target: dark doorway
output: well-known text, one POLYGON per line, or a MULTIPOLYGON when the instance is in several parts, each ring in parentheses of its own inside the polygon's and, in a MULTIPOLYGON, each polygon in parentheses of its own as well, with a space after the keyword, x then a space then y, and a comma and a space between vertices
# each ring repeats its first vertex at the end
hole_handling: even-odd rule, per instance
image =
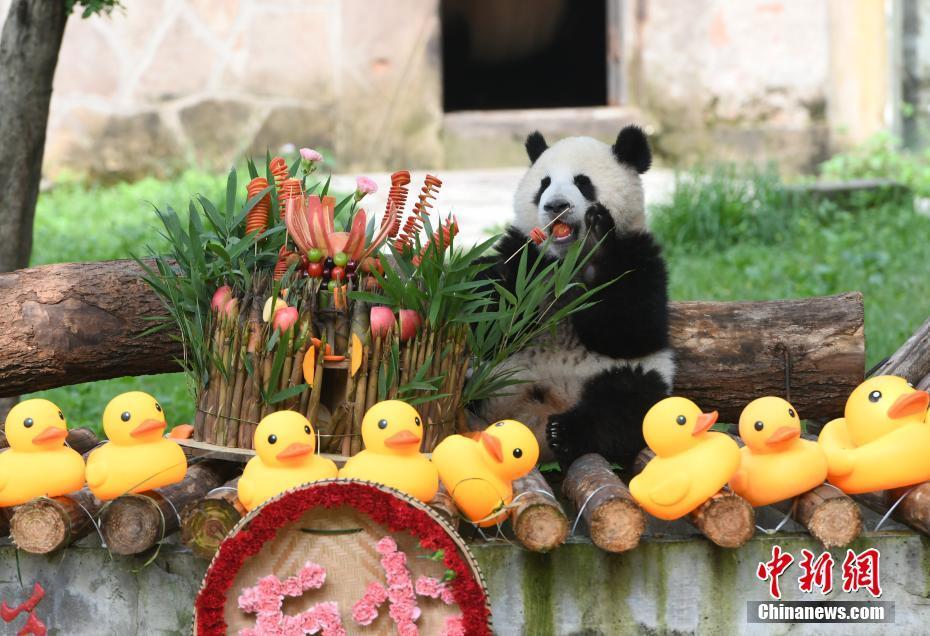
POLYGON ((444 111, 598 106, 607 104, 607 0, 440 0, 442 35, 443 97, 444 111))

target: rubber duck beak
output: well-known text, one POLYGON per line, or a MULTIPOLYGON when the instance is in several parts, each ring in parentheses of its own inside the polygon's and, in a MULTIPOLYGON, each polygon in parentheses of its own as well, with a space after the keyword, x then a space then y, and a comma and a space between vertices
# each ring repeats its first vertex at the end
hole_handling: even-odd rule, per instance
POLYGON ((800 437, 800 429, 786 426, 784 427, 780 427, 766 440, 766 444, 772 445, 800 437))
POLYGON ((162 431, 167 425, 165 421, 152 419, 145 420, 131 431, 130 434, 133 437, 137 437, 152 431, 157 430, 162 431))
POLYGON ((926 411, 930 402, 930 395, 925 391, 918 390, 903 395, 898 398, 887 411, 888 417, 892 419, 898 419, 909 415, 921 413, 926 411))
POLYGON ((503 463, 503 456, 501 444, 499 439, 485 432, 481 432, 481 440, 484 446, 487 450, 498 463, 503 463))
POLYGON ((422 439, 408 430, 403 430, 387 438, 384 442, 385 445, 390 448, 401 448, 410 446, 414 444, 419 445, 422 439))
POLYGON ((713 411, 708 413, 701 413, 698 417, 692 435, 696 436, 709 430, 716 422, 718 418, 718 411, 713 411))
POLYGON ((282 451, 275 456, 279 460, 285 460, 304 456, 310 454, 314 451, 314 445, 297 443, 292 443, 282 451))
POLYGON ((44 430, 33 438, 32 442, 35 444, 43 444, 48 442, 64 440, 67 436, 67 430, 54 426, 50 426, 44 430))

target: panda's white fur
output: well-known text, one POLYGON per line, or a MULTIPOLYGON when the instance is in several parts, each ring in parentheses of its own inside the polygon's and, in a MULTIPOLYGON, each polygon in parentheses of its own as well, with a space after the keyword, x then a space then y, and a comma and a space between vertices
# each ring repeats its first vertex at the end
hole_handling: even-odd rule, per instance
MULTIPOLYGON (((617 148, 588 137, 567 137, 548 148, 538 132, 536 141, 542 148, 531 149, 534 135, 527 140, 527 149, 533 162, 519 183, 514 199, 515 215, 509 234, 502 242, 502 260, 527 239, 533 228, 549 226, 556 208, 546 210, 547 203, 558 201, 558 209, 570 208, 557 219, 573 227, 573 240, 584 240, 590 230, 586 222, 586 213, 594 203, 607 209, 618 237, 637 237, 631 252, 640 249, 643 240, 648 244, 643 262, 653 266, 658 262, 655 278, 662 290, 653 290, 658 300, 655 306, 660 333, 649 334, 647 328, 643 333, 660 345, 635 350, 642 355, 620 356, 586 346, 571 319, 562 323, 554 334, 549 334, 508 360, 504 365, 524 381, 513 393, 487 400, 480 406, 479 413, 486 421, 508 418, 520 419, 534 430, 540 443, 542 462, 554 457, 548 443, 552 441, 552 418, 577 412, 583 395, 593 393, 592 401, 599 403, 584 413, 605 415, 614 409, 622 410, 625 404, 609 404, 614 392, 609 385, 612 377, 630 373, 636 374, 623 380, 623 388, 635 392, 644 375, 650 378, 642 393, 654 399, 671 391, 675 373, 674 354, 667 345, 664 265, 646 229, 643 191, 640 173, 648 168, 650 157, 645 137, 636 129, 646 154, 645 162, 625 163, 617 148), (595 200, 588 199, 576 183, 577 175, 586 175, 595 191, 595 200), (595 380, 609 387, 594 387, 595 380)), ((611 321, 611 301, 621 308, 630 306, 621 289, 605 300, 606 320, 611 321)), ((546 257, 557 259, 563 256, 569 243, 550 242, 546 257)), ((637 411, 622 425, 640 427, 642 414, 637 411)), ((506 283, 506 265, 499 261, 498 271, 506 283)), ((630 129, 625 129, 618 138, 618 146, 630 129)), ((633 407, 640 410, 651 405, 644 402, 633 407)), ((632 318, 625 316, 617 319, 621 325, 632 318)), ((624 338, 624 333, 616 333, 615 338, 624 338)))
MULTIPOLYGON (((585 211, 589 204, 574 183, 574 177, 580 173, 589 177, 597 189, 597 198, 610 212, 619 232, 646 228, 644 198, 641 178, 634 168, 617 162, 610 145, 589 137, 569 137, 559 141, 547 149, 520 179, 514 198, 514 226, 528 235, 533 228, 546 226, 551 220, 544 206, 556 197, 563 197, 572 205, 571 211, 559 219, 576 227, 583 225, 585 211), (538 204, 534 200, 544 177, 551 178, 551 184, 543 192, 538 204)), ((563 252, 554 243, 549 247, 555 257, 563 252)))

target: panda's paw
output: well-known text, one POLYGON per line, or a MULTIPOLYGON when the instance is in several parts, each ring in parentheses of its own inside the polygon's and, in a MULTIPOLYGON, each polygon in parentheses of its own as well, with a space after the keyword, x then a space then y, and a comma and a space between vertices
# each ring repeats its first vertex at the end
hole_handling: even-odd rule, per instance
POLYGON ((589 233, 589 237, 596 243, 601 241, 606 237, 612 235, 615 229, 615 223, 608 209, 603 205, 598 203, 589 207, 585 214, 585 223, 589 233))
POLYGON ((563 463, 568 463, 575 459, 579 453, 577 430, 571 423, 570 414, 564 413, 557 415, 550 416, 546 431, 549 448, 558 460, 563 463))

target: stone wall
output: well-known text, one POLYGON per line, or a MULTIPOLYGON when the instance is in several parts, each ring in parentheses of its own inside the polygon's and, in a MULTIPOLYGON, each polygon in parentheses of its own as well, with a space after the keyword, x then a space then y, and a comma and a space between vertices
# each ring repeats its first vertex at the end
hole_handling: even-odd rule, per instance
MULTIPOLYGON (((441 155, 437 0, 393 0, 389 3, 356 0, 123 0, 124 10, 84 20, 73 15, 67 27, 55 80, 45 164, 52 176, 63 166, 109 179, 170 172, 179 165, 193 163, 209 169, 223 169, 245 152, 263 153, 289 143, 327 150, 346 162, 337 167, 392 165, 433 166, 441 155)), ((8 0, 0 0, 0 9, 5 17, 8 0)))

